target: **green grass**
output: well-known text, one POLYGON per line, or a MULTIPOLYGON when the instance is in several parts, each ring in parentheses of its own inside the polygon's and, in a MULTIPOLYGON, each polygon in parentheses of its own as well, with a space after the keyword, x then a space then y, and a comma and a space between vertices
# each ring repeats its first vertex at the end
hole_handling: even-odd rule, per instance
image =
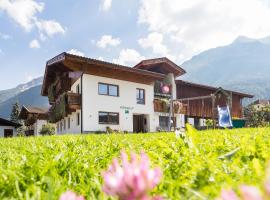
POLYGON ((214 199, 220 192, 221 188, 230 186, 234 188, 243 183, 261 186, 265 172, 265 168, 270 157, 270 129, 237 129, 233 130, 202 131, 198 132, 192 130, 188 134, 192 139, 194 147, 190 148, 180 139, 176 139, 174 134, 163 133, 151 134, 109 135, 79 135, 27 138, 0 139, 0 199, 58 199, 59 195, 69 189, 83 195, 89 199, 110 199, 101 192, 102 184, 101 172, 108 167, 113 157, 119 156, 119 152, 123 149, 128 152, 132 151, 139 152, 143 150, 150 156, 153 166, 160 166, 164 174, 161 184, 152 192, 170 199, 197 199, 201 198, 214 199), (237 148, 242 148, 229 159, 222 160, 217 158, 237 148))

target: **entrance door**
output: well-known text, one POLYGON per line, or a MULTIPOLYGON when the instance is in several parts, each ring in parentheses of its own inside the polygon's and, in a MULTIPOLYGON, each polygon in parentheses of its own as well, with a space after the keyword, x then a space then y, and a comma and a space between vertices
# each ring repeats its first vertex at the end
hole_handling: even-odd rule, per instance
POLYGON ((4 137, 12 137, 13 135, 13 129, 4 129, 4 137))
POLYGON ((145 132, 144 125, 144 115, 133 115, 133 132, 137 133, 141 132, 145 132))

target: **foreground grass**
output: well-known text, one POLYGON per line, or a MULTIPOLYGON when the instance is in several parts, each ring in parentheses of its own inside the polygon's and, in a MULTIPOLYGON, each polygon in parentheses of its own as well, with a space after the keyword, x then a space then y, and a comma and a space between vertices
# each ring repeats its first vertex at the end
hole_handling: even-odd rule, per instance
POLYGON ((70 189, 90 199, 110 199, 102 193, 102 183, 101 172, 107 168, 113 157, 119 156, 119 152, 123 149, 128 152, 132 151, 139 152, 143 150, 149 155, 154 166, 159 165, 164 173, 162 183, 153 191, 169 199, 214 199, 220 192, 221 188, 230 186, 234 188, 243 183, 259 186, 263 179, 267 162, 270 158, 270 129, 237 129, 229 130, 204 131, 200 132, 192 131, 188 133, 192 139, 194 147, 190 148, 180 139, 176 139, 174 134, 163 133, 151 134, 107 135, 79 135, 27 138, 0 139, 0 199, 58 199, 60 194, 70 189), (218 159, 218 157, 233 150, 239 146, 241 150, 228 159, 218 159))

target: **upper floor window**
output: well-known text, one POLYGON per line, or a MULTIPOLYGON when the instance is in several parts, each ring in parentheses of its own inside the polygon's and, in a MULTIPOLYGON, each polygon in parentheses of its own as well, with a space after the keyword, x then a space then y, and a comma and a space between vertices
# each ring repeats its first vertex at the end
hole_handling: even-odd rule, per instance
POLYGON ((98 86, 98 93, 101 95, 116 96, 116 97, 119 96, 119 86, 117 85, 108 84, 104 83, 99 83, 98 86))
POLYGON ((146 90, 137 88, 136 90, 136 94, 137 104, 145 104, 145 91, 146 90))

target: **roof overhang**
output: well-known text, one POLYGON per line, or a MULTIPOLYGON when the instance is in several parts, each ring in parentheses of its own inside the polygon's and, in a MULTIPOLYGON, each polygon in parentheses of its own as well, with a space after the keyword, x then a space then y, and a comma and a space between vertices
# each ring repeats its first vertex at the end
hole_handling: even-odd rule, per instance
POLYGON ((172 73, 173 73, 175 77, 181 76, 182 75, 186 73, 186 71, 182 68, 167 58, 165 57, 161 58, 151 59, 144 60, 139 63, 135 66, 133 67, 136 69, 140 69, 157 72, 165 74, 172 73))
POLYGON ((165 76, 164 74, 149 71, 140 69, 133 68, 112 63, 106 62, 99 60, 89 58, 73 55, 65 52, 47 61, 41 94, 44 96, 48 96, 48 88, 61 74, 65 73, 69 73, 69 77, 72 77, 74 74, 74 72, 81 72, 81 74, 88 74, 105 77, 122 80, 140 83, 147 84, 152 84, 156 80, 163 80, 165 76), (73 73, 73 75, 70 74, 73 73))
POLYGON ((11 126, 17 128, 23 126, 21 124, 15 123, 11 121, 1 118, 0 119, 0 126, 11 126))
POLYGON ((33 115, 37 117, 37 119, 42 119, 46 120, 48 118, 47 115, 48 111, 45 109, 37 107, 29 107, 23 106, 21 109, 19 116, 19 120, 20 119, 26 120, 28 117, 28 115, 33 115))
MULTIPOLYGON (((176 84, 188 85, 189 86, 199 88, 210 90, 214 92, 214 93, 218 90, 223 89, 220 87, 214 87, 206 85, 199 84, 186 81, 180 80, 176 80, 176 84)), ((230 90, 226 90, 226 88, 224 91, 231 93, 235 95, 237 95, 243 98, 252 98, 255 96, 253 95, 248 94, 235 91, 230 90)))

